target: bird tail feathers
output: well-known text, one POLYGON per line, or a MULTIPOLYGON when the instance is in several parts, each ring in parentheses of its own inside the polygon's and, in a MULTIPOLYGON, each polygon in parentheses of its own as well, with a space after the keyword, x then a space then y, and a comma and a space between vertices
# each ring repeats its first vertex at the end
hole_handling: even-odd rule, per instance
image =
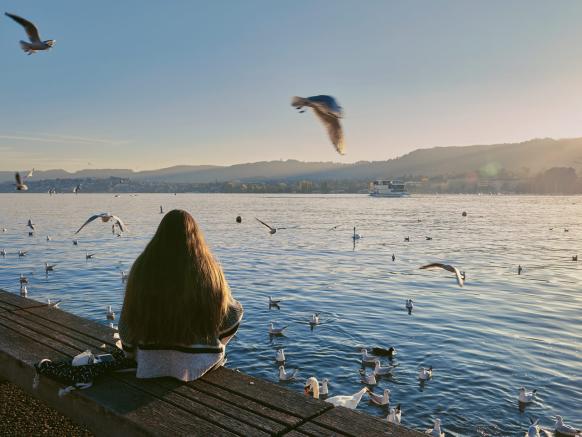
POLYGON ((29 43, 26 42, 21 40, 20 42, 19 40, 20 45, 22 50, 28 53, 32 51, 32 50, 29 43))

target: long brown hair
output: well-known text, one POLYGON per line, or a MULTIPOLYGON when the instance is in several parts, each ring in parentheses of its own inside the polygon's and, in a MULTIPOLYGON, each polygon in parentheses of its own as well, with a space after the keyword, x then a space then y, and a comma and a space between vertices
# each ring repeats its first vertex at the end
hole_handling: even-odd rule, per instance
POLYGON ((132 266, 127 283, 121 318, 129 338, 124 339, 130 343, 191 344, 197 339, 209 339, 216 335, 231 301, 230 290, 220 266, 211 253, 196 222, 188 212, 181 210, 172 210, 164 216, 154 236, 132 266))

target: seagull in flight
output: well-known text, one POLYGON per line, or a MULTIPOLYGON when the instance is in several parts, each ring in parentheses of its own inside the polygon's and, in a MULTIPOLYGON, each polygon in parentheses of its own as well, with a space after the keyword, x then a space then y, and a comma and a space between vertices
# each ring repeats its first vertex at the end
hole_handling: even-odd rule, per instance
POLYGON ((451 272, 455 273, 456 278, 459 286, 463 288, 465 278, 465 274, 464 272, 460 272, 456 267, 446 264, 438 263, 434 263, 426 265, 420 267, 420 269, 424 269, 441 268, 451 272))
POLYGON ((256 219, 257 221, 265 226, 269 229, 269 233, 272 235, 276 233, 278 230, 282 230, 287 228, 276 228, 269 225, 262 221, 257 218, 256 219))
POLYGON ((97 219, 101 219, 101 221, 105 223, 113 219, 113 228, 116 224, 122 232, 126 230, 126 226, 120 218, 114 215, 107 213, 100 213, 92 216, 74 233, 78 234, 86 225, 97 219))
POLYGON ((74 194, 78 194, 78 193, 81 189, 81 184, 77 184, 79 185, 75 185, 77 186, 73 188, 73 192, 74 194))
POLYGON ((28 190, 28 186, 25 183, 25 178, 23 178, 21 177, 19 172, 16 172, 15 175, 15 186, 17 191, 26 191, 28 190))
POLYGON ((33 230, 35 230, 35 224, 32 223, 31 219, 29 219, 27 224, 27 228, 28 227, 33 230))
POLYGON ((19 24, 24 27, 25 30, 30 41, 30 43, 21 40, 20 45, 23 51, 29 55, 38 51, 42 51, 49 50, 55 44, 56 40, 49 40, 41 41, 38 30, 34 24, 27 20, 23 18, 16 15, 12 14, 6 12, 5 15, 9 17, 19 24))
POLYGON ((326 95, 319 95, 305 98, 295 96, 292 100, 292 105, 302 113, 306 111, 302 107, 311 107, 320 120, 327 129, 329 137, 339 155, 345 155, 345 143, 342 128, 339 119, 343 117, 343 110, 334 97, 326 95))

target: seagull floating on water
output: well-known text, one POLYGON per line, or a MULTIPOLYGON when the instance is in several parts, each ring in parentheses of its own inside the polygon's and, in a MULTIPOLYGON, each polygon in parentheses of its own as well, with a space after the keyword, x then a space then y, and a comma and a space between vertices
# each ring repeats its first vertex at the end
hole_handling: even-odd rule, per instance
POLYGON ((311 316, 310 325, 319 325, 320 321, 319 314, 321 313, 315 313, 311 316))
POLYGON ((256 219, 257 221, 265 226, 269 229, 269 233, 272 235, 276 233, 279 230, 287 229, 283 227, 277 228, 271 226, 257 218, 256 219))
POLYGON ((30 43, 21 40, 20 45, 23 51, 29 55, 38 51, 43 51, 48 50, 53 47, 56 41, 54 40, 49 40, 41 41, 38 30, 34 24, 27 20, 23 18, 16 15, 12 14, 6 12, 5 15, 9 17, 22 26, 25 30, 29 39, 30 43))
POLYGON ((53 301, 52 302, 50 298, 48 299, 47 300, 47 306, 50 308, 58 308, 58 307, 62 301, 62 300, 53 301))
POLYGON ((404 238, 405 243, 406 242, 410 242, 410 236, 409 238, 408 236, 404 238))
POLYGON ((47 273, 51 271, 54 271, 54 267, 57 265, 50 265, 46 262, 44 263, 45 267, 45 272, 47 273))
POLYGON ((375 362, 374 375, 378 376, 382 376, 389 375, 391 374, 393 370, 393 366, 383 367, 382 368, 381 364, 379 360, 375 362))
POLYGON ((526 391, 525 387, 520 387, 519 392, 518 399, 519 403, 525 404, 530 403, 534 401, 536 396, 537 390, 532 390, 534 391, 528 392, 526 391))
POLYGON ((438 263, 430 263, 432 264, 425 265, 420 267, 420 269, 424 269, 441 268, 448 271, 455 273, 458 285, 462 288, 464 283, 465 278, 465 274, 464 272, 460 272, 456 267, 446 264, 438 263))
POLYGON ((242 217, 239 215, 238 215, 235 220, 238 224, 242 223, 242 217))
POLYGON ((556 418, 555 429, 556 433, 561 435, 579 437, 582 435, 582 429, 577 429, 571 426, 566 424, 561 416, 557 414, 556 418))
POLYGON ((122 232, 126 230, 125 224, 123 222, 120 218, 114 215, 107 213, 100 213, 92 216, 75 232, 75 234, 79 233, 85 226, 95 220, 100 219, 105 223, 111 220, 114 222, 112 226, 114 230, 116 224, 122 232))
POLYGON ((396 408, 391 408, 389 414, 386 419, 388 422, 400 425, 401 421, 401 414, 402 414, 401 410, 401 406, 399 403, 396 408))
POLYGON ((530 417, 531 424, 528 429, 528 430, 525 435, 525 437, 541 437, 541 436, 540 432, 544 432, 542 433, 547 437, 553 437, 552 433, 546 430, 541 428, 539 425, 539 419, 534 421, 530 417))
POLYGON ((28 251, 19 250, 18 255, 19 257, 23 257, 27 255, 28 251))
POLYGON ((445 433, 441 431, 441 422, 438 418, 434 420, 434 425, 432 429, 428 429, 425 433, 433 437, 444 437, 445 433))
POLYGON ((276 361, 279 363, 284 363, 285 361, 285 357, 284 350, 282 349, 278 349, 276 352, 276 361))
POLYGON ((95 253, 89 254, 87 251, 86 254, 86 260, 91 259, 96 255, 95 253))
POLYGON ((76 240, 73 240, 73 243, 72 241, 73 245, 78 245, 78 240, 74 239, 76 240))
POLYGON ((384 389, 384 390, 382 395, 377 394, 370 391, 368 394, 369 397, 371 402, 376 405, 381 406, 385 406, 389 405, 389 400, 391 392, 388 388, 384 389))
POLYGON ((279 328, 275 328, 273 322, 270 322, 269 330, 269 334, 272 335, 281 335, 285 334, 282 332, 288 327, 286 326, 279 328))
POLYGON ((373 355, 369 355, 366 349, 362 348, 361 350, 362 358, 362 365, 374 365, 379 361, 378 357, 373 355))
POLYGON ((354 241, 363 238, 362 234, 356 233, 356 227, 353 227, 353 234, 352 238, 354 241))
POLYGON ((107 320, 114 320, 115 318, 115 313, 112 309, 112 307, 110 304, 107 308, 106 316, 107 320))
POLYGON ((279 365, 279 381, 290 381, 295 379, 297 375, 298 371, 298 369, 294 369, 290 372, 286 372, 286 371, 283 365, 279 365))
POLYGON ((576 256, 572 256, 572 261, 578 261, 578 255, 574 255, 576 256))
POLYGON ((7 253, 5 249, 1 249, 3 250, 0 250, 0 256, 4 257, 4 255, 5 257, 7 253))
POLYGON ((343 156, 345 153, 345 145, 342 127, 339 120, 343 117, 343 110, 334 97, 327 95, 318 95, 305 98, 295 96, 292 100, 292 105, 302 113, 304 112, 303 107, 311 107, 317 116, 327 129, 329 137, 337 152, 343 156))
POLYGON ((426 369, 423 367, 420 369, 418 377, 420 381, 425 381, 431 378, 432 378, 433 370, 432 366, 427 369, 426 369))
POLYGON ((329 392, 329 390, 328 386, 329 380, 326 378, 325 377, 322 381, 321 385, 320 394, 324 399, 328 396, 329 392))
POLYGON ((409 314, 411 314, 414 306, 414 302, 412 298, 406 300, 406 309, 407 309, 409 314))
POLYGON ((376 385, 377 383, 376 377, 375 373, 367 374, 366 374, 365 370, 361 369, 360 368, 360 373, 361 381, 363 384, 370 385, 376 385))
POLYGON ((518 265, 518 267, 517 271, 518 275, 521 275, 521 273, 523 269, 521 265, 518 265))
POLYGON ((275 308, 280 309, 279 303, 280 304, 282 300, 273 300, 270 295, 269 298, 269 308, 273 307, 277 307, 275 308))

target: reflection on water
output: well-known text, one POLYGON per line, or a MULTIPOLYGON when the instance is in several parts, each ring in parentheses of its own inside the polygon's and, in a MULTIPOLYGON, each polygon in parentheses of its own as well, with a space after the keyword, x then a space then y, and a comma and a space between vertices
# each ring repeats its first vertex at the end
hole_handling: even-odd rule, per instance
MULTIPOLYGON (((391 402, 402 404, 403 424, 425 430, 439 416, 448 435, 523 435, 532 415, 548 426, 553 415, 560 414, 572 422, 582 424, 582 369, 581 362, 582 322, 581 264, 571 260, 580 248, 582 199, 578 197, 548 197, 456 196, 379 199, 362 196, 324 196, 180 195, 158 194, 114 197, 106 194, 54 195, 0 194, 0 234, 0 247, 9 253, 0 259, 0 287, 18 294, 20 272, 29 276, 29 297, 37 299, 60 298, 62 309, 105 323, 107 304, 119 315, 123 296, 122 270, 126 272, 152 235, 161 217, 159 206, 190 210, 201 226, 212 249, 221 262, 235 296, 245 307, 244 325, 228 349, 229 366, 277 382, 276 350, 284 347, 288 368, 299 368, 299 379, 285 385, 300 392, 307 377, 329 378, 330 395, 354 393, 360 389, 360 347, 397 347, 394 375, 380 379, 375 392, 391 389, 391 402), (91 214, 106 211, 119 215, 130 229, 118 239, 107 224, 93 222, 76 237, 72 234, 91 214), (418 271, 419 266, 432 261, 445 261, 467 272, 467 284, 462 290, 448 271, 418 271), (520 412, 517 403, 518 388, 538 389, 538 401, 520 412), (289 326, 284 337, 268 337, 268 322, 289 326), (419 367, 434 367, 433 378, 421 386, 417 378, 419 367), (270 235, 255 216, 274 226, 291 228, 270 235), (30 216, 37 227, 34 237, 29 237, 26 223, 30 216), (268 296, 281 300, 280 309, 269 308, 268 296), (318 311, 321 323, 311 330, 309 320, 318 311), (410 316, 404 306, 407 298, 414 298, 414 309, 410 316), (55 271, 45 275, 44 262, 56 264, 55 271), (363 237, 353 245, 353 225, 363 237), (26 257, 17 257, 18 249, 30 251, 26 257), (86 260, 86 252, 97 254, 86 260), (525 268, 517 275, 518 264, 525 268)), ((387 416, 387 411, 363 401, 358 409, 377 416, 387 416)))

